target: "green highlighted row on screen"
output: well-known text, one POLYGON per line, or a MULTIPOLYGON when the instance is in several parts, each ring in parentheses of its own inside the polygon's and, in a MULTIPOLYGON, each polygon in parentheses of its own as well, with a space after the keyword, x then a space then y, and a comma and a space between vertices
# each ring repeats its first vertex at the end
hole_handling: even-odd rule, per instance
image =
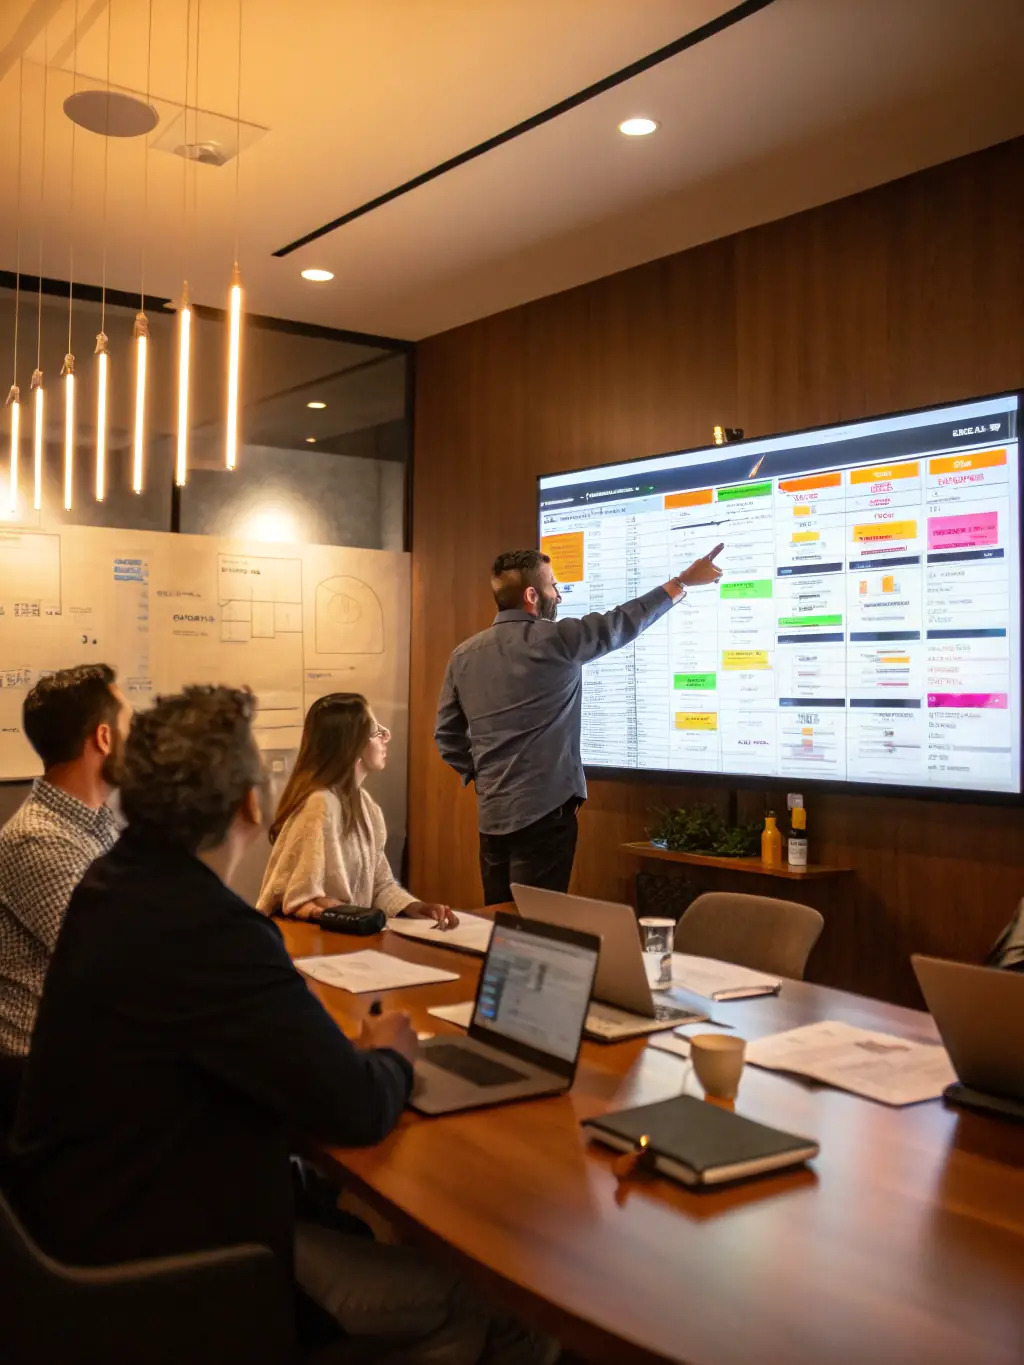
POLYGON ((706 673, 678 673, 674 675, 674 688, 678 690, 716 690, 716 672, 708 672, 706 673))
POLYGON ((772 492, 772 481, 745 484, 717 489, 717 500, 721 502, 755 497, 770 496, 772 492))
POLYGON ((771 579, 765 580, 755 580, 739 581, 720 585, 720 597, 724 600, 747 599, 765 599, 773 597, 773 583, 771 579))
POLYGON ((842 614, 834 615, 813 615, 778 618, 778 624, 782 627, 803 627, 842 626, 842 614))

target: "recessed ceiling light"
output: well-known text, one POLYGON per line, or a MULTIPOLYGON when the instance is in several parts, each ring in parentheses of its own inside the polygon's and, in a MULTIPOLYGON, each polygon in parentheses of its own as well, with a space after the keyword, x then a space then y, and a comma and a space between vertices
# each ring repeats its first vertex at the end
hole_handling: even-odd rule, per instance
POLYGON ((322 401, 315 401, 309 401, 306 405, 308 409, 321 410, 326 408, 326 403, 322 401))
POLYGON ((624 135, 630 137, 643 137, 654 133, 660 125, 656 121, 646 117, 634 117, 625 120, 618 125, 619 131, 624 135))
POLYGON ((312 436, 307 436, 305 439, 306 443, 316 443, 316 438, 312 436))
POLYGON ((333 272, 325 269, 311 268, 301 270, 301 277, 312 282, 328 282, 334 278, 333 272))

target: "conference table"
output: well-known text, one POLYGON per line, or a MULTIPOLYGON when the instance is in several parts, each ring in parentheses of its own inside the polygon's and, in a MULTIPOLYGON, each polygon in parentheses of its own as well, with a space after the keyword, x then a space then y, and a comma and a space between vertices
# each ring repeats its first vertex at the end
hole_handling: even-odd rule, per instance
MULTIPOLYGON (((614 1153, 585 1141, 578 1124, 584 1117, 680 1094, 689 1076, 686 1061, 637 1041, 583 1045, 575 1086, 570 1094, 437 1118, 407 1114, 388 1139, 372 1149, 319 1148, 317 1154, 342 1181, 426 1247, 455 1258, 480 1289, 590 1360, 615 1365, 919 1365, 1019 1365, 1024 1358, 1024 1126, 949 1107, 939 1100, 898 1110, 777 1073, 746 1067, 736 1107, 741 1114, 818 1140, 822 1152, 809 1167, 717 1190, 694 1191, 654 1175, 617 1176, 614 1153)), ((810 984, 786 981, 779 996, 712 1005, 711 1016, 749 1040, 818 1020, 834 1019, 919 1040, 938 1038, 929 1015, 810 984)), ((354 939, 290 921, 281 926, 292 956, 346 953, 371 948, 459 973, 458 981, 384 993, 384 1006, 407 1009, 421 1032, 460 1032, 427 1013, 429 1007, 472 999, 482 959, 386 933, 354 939)), ((372 999, 311 982, 312 988, 346 1032, 356 1033, 372 999)))

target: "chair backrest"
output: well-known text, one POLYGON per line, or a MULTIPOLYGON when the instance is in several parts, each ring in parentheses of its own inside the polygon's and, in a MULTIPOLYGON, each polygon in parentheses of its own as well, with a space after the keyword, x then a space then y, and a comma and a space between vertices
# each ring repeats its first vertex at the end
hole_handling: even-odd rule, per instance
POLYGON ((691 903, 677 925, 674 945, 677 952, 718 959, 777 976, 801 980, 811 951, 823 928, 823 918, 817 910, 796 902, 747 894, 714 892, 702 894, 691 903))
POLYGON ((287 1277, 267 1247, 251 1245, 98 1268, 71 1268, 60 1264, 41 1251, 0 1192, 0 1280, 5 1308, 0 1326, 3 1365, 110 1365, 121 1361, 141 1365, 291 1365, 295 1350, 291 1295, 287 1277))
POLYGON ((1004 929, 985 961, 986 966, 1024 972, 1024 898, 1018 904, 1014 917, 1004 929))

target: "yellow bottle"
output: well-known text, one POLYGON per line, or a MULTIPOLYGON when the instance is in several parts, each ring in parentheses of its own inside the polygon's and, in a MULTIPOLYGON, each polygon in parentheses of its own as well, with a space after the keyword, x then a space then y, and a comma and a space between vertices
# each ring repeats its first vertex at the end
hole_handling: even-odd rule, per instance
POLYGON ((777 827, 776 817, 773 812, 768 812, 765 819, 765 827, 761 837, 761 855, 763 864, 768 867, 781 867, 782 861, 782 841, 781 834, 777 827))

